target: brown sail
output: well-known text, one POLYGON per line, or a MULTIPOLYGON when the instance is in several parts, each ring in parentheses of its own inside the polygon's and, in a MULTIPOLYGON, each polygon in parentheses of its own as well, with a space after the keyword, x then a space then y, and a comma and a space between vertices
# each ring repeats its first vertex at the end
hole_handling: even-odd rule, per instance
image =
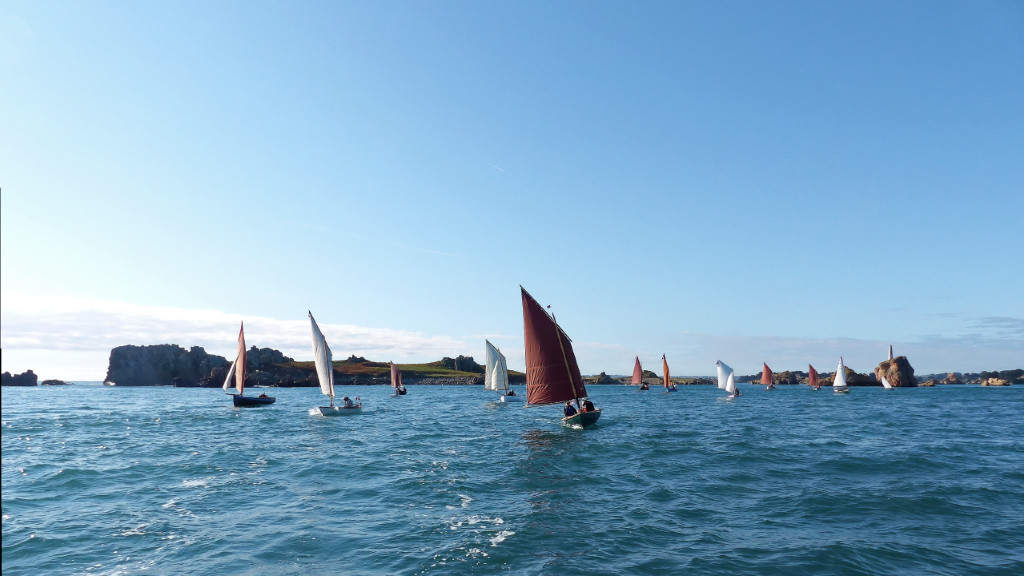
POLYGON ((818 380, 818 372, 814 369, 812 365, 809 365, 809 369, 808 384, 811 387, 819 387, 818 380))
POLYGON ((551 404, 575 400, 587 395, 570 340, 565 333, 530 294, 521 286, 524 321, 524 330, 527 382, 527 403, 533 405, 551 404))
POLYGON ((391 383, 394 389, 398 389, 402 387, 402 377, 397 365, 392 362, 390 364, 390 369, 391 383))
POLYGON ((644 382, 642 380, 643 374, 641 364, 638 357, 636 357, 635 363, 631 380, 631 384, 636 385, 640 385, 644 382))
POLYGON ((773 374, 772 370, 768 367, 766 363, 763 363, 763 370, 761 380, 761 384, 770 385, 772 384, 772 378, 773 374))
POLYGON ((667 362, 665 355, 663 355, 663 374, 664 372, 663 380, 663 384, 664 388, 669 389, 671 384, 669 368, 667 362))
POLYGON ((246 350, 244 338, 244 322, 240 326, 240 330, 238 338, 235 369, 236 389, 239 395, 243 395, 245 378, 246 360, 246 350))

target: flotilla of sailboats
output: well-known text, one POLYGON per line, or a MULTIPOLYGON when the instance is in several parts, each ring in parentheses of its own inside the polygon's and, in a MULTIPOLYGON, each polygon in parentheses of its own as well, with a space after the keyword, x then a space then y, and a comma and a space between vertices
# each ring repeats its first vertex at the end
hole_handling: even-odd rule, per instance
POLYGON ((601 416, 601 410, 594 408, 587 395, 570 339, 550 314, 521 286, 521 291, 524 321, 524 334, 527 388, 527 406, 535 406, 565 403, 565 417, 561 420, 564 425, 583 428, 595 424, 601 416))
POLYGON ((265 394, 257 396, 244 396, 246 365, 247 358, 244 337, 244 323, 241 323, 238 338, 236 358, 231 364, 224 382, 222 388, 232 396, 233 406, 238 407, 249 407, 269 405, 274 403, 276 399, 265 394), (230 393, 230 387, 233 379, 237 393, 230 393))
POLYGON ((513 402, 520 402, 520 397, 510 388, 508 374, 506 359, 499 349, 492 344, 487 340, 485 340, 485 366, 484 389, 499 392, 501 392, 500 401, 508 403, 513 402))
MULTIPOLYGON (((601 413, 588 398, 570 339, 557 321, 520 285, 523 309, 527 391, 526 400, 527 407, 565 403, 563 425, 583 428, 593 425, 599 420, 601 413)), ((321 392, 330 398, 329 406, 318 406, 319 413, 325 415, 356 414, 361 413, 362 403, 357 396, 354 402, 345 396, 341 405, 335 405, 334 369, 331 351, 311 312, 309 312, 314 360, 321 392)), ((222 388, 232 396, 234 406, 260 406, 274 403, 276 399, 265 394, 245 397, 246 353, 243 323, 239 331, 236 357, 230 366, 222 388), (237 393, 231 392, 232 382, 237 393)), ((507 361, 501 350, 485 339, 485 361, 484 390, 500 392, 500 402, 521 402, 520 397, 510 388, 507 361)), ((716 364, 718 388, 727 391, 729 399, 740 396, 733 369, 719 360, 716 364)), ((844 361, 841 356, 831 387, 835 393, 849 393, 844 361)), ((407 395, 399 366, 390 362, 390 380, 396 396, 407 395)), ((637 355, 629 383, 641 390, 650 389, 644 381, 642 365, 637 355)), ((666 355, 662 355, 663 385, 666 392, 677 392, 676 384, 672 383, 666 355)), ((769 390, 775 389, 772 369, 764 362, 760 382, 769 390)), ((819 373, 809 363, 807 384, 813 390, 820 390, 819 373)), ((883 373, 880 377, 883 388, 894 388, 883 373)), ((889 360, 893 361, 893 349, 889 346, 889 360)))

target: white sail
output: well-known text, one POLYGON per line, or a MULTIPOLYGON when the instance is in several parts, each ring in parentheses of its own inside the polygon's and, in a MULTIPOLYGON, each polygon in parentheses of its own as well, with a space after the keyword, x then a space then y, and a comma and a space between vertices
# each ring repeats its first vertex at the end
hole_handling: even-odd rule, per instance
POLYGON ((727 379, 734 373, 732 368, 718 360, 716 363, 718 379, 718 388, 722 389, 726 389, 727 379))
POLYGON ((499 349, 494 346, 488 341, 485 340, 486 345, 485 360, 485 377, 484 388, 488 390, 499 391, 509 391, 508 379, 507 364, 506 359, 499 349))
POLYGON ((231 364, 224 382, 223 387, 222 385, 223 390, 228 391, 231 387, 232 382, 235 371, 236 361, 237 363, 237 357, 231 364))
POLYGON ((333 368, 331 351, 326 342, 324 337, 311 313, 308 314, 311 322, 312 336, 312 345, 316 368, 320 386, 322 393, 330 397, 332 407, 335 395, 334 388, 333 368))
POLYGON ((892 389, 893 387, 889 381, 888 381, 884 375, 881 378, 881 382, 884 388, 887 389, 892 389))
POLYGON ((834 380, 833 387, 836 388, 847 388, 847 382, 845 372, 845 368, 841 356, 838 366, 834 380))
POLYGON ((726 382, 723 388, 731 395, 735 394, 736 388, 734 377, 732 370, 730 370, 726 379, 726 382))

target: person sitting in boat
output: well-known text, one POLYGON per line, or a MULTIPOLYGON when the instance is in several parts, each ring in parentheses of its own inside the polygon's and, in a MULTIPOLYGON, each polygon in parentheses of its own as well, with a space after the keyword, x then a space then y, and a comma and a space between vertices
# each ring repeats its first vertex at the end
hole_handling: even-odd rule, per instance
POLYGON ((508 389, 506 393, 506 396, 514 396, 516 395, 513 389, 508 389))
POLYGON ((266 398, 268 397, 266 393, 261 393, 259 396, 259 398, 266 398))
POLYGON ((344 408, 353 408, 354 406, 353 402, 352 401, 349 397, 345 396, 344 398, 343 396, 343 404, 344 408))
POLYGON ((571 401, 567 401, 564 410, 565 417, 570 417, 576 415, 577 411, 572 405, 571 401))
POLYGON ((585 401, 584 399, 582 411, 585 412, 591 412, 595 411, 595 407, 593 403, 588 399, 586 399, 585 401))

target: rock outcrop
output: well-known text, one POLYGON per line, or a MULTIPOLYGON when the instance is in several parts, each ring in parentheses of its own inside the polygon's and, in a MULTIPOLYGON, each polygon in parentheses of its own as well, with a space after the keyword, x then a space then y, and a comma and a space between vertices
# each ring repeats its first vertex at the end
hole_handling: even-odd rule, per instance
POLYGON ((5 386, 38 386, 38 377, 31 369, 19 375, 13 375, 9 372, 3 372, 2 376, 0 376, 0 385, 5 386))
POLYGON ((897 356, 891 360, 887 360, 880 363, 874 372, 876 380, 880 383, 883 377, 894 387, 916 387, 918 384, 914 375, 914 371, 909 362, 905 356, 897 356))
POLYGON ((225 368, 230 364, 225 358, 208 354, 202 347, 194 346, 188 350, 173 344, 142 346, 127 345, 114 348, 111 352, 105 383, 120 386, 143 386, 168 385, 195 386, 210 380, 213 369, 220 367, 225 368))
POLYGON ((997 378, 989 378, 981 382, 981 386, 1010 386, 1010 382, 1008 380, 997 378))

